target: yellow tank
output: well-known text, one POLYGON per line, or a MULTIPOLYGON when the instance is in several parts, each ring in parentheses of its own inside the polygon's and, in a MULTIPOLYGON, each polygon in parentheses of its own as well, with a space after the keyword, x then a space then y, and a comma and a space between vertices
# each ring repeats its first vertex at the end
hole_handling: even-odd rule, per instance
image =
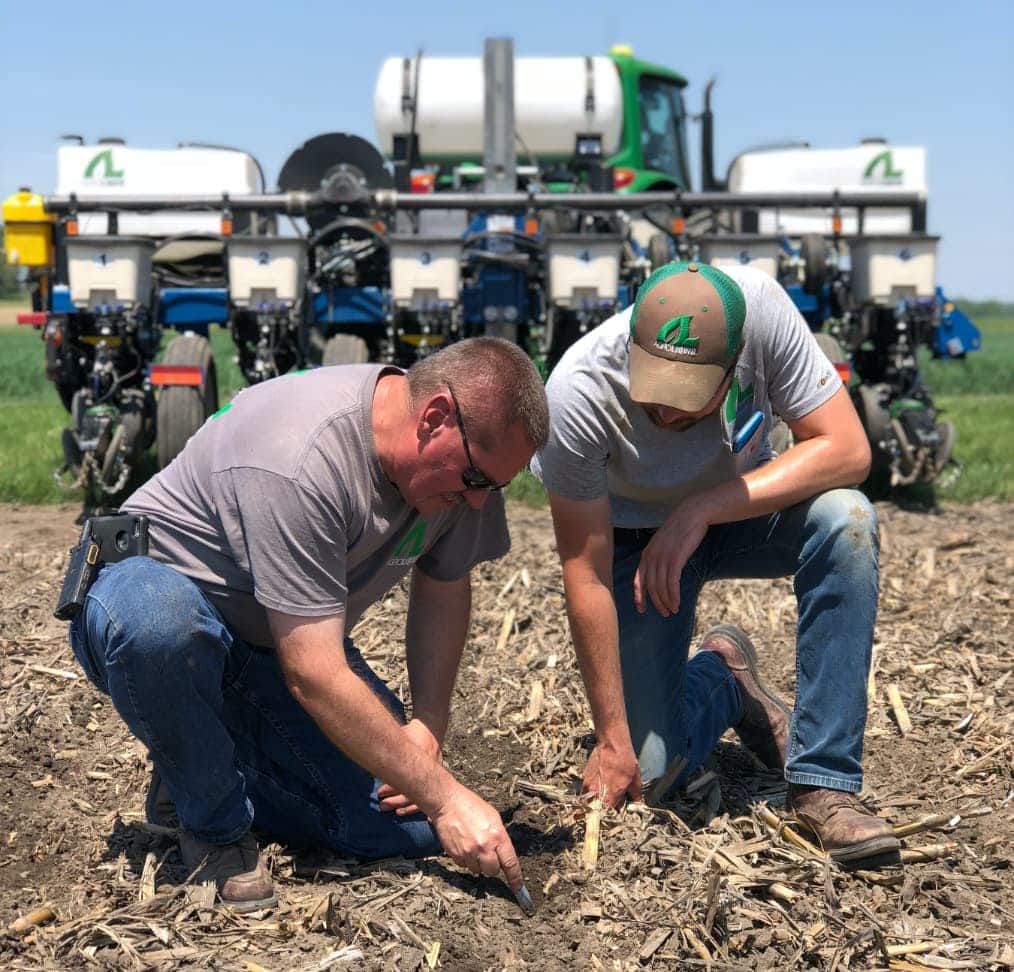
POLYGON ((4 246, 6 262, 12 265, 32 267, 51 267, 54 261, 53 238, 53 227, 55 216, 45 211, 42 196, 26 191, 20 191, 10 196, 3 202, 2 211, 4 227, 4 246))

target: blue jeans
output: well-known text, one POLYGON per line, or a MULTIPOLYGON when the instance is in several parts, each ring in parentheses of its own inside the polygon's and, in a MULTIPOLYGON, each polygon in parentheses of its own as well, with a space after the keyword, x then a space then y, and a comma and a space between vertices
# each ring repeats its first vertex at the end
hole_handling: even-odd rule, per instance
POLYGON ((682 572, 679 612, 664 619, 649 602, 645 614, 637 614, 633 602, 633 577, 649 536, 615 547, 613 569, 614 594, 618 613, 621 662, 627 716, 644 781, 659 778, 673 760, 685 755, 690 761, 680 780, 700 766, 724 731, 739 720, 743 706, 728 666, 712 653, 699 654, 687 662, 699 591, 707 581, 719 579, 773 578, 792 575, 798 608, 796 659, 796 701, 791 725, 785 776, 790 782, 855 792, 862 788, 861 762, 867 703, 866 692, 879 587, 879 545, 875 511, 859 491, 838 488, 773 515, 711 527, 682 572))
MULTIPOLYGON (((367 860, 396 855, 419 856, 440 852, 440 844, 427 820, 420 814, 404 817, 380 811, 376 794, 381 782, 351 761, 329 741, 287 689, 275 655, 252 649, 236 636, 198 587, 178 571, 145 556, 103 567, 70 631, 72 650, 91 681, 109 697, 129 730, 145 744, 175 803, 181 825, 204 841, 220 844, 236 841, 254 825, 293 845, 325 847, 367 860)), ((367 665, 348 638, 343 646, 348 663, 400 721, 404 721, 404 706, 367 665)))

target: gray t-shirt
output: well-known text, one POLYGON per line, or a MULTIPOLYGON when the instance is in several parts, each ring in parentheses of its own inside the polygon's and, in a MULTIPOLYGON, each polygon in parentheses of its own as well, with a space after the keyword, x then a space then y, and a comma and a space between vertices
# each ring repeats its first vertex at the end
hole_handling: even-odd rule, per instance
POLYGON ((654 425, 641 405, 630 399, 628 373, 629 307, 579 339, 563 356, 547 383, 551 422, 550 440, 534 459, 531 468, 549 490, 567 498, 585 501, 609 495, 614 525, 629 528, 657 527, 684 497, 741 475, 774 457, 768 438, 774 413, 789 421, 800 419, 831 398, 841 385, 838 375, 819 348, 806 323, 783 288, 765 273, 749 267, 722 267, 743 289, 747 310, 744 328, 744 346, 729 394, 720 410, 681 433, 654 425), (757 410, 764 412, 764 422, 740 453, 734 455, 731 443, 737 433, 757 410))
POLYGON ((150 556, 171 565, 195 581, 242 639, 260 647, 272 645, 265 608, 298 616, 321 617, 344 613, 348 632, 365 609, 398 582, 414 564, 435 580, 463 578, 477 562, 501 557, 510 547, 502 495, 492 494, 479 512, 465 504, 425 519, 406 503, 382 471, 372 433, 372 400, 378 378, 388 369, 378 365, 334 366, 288 375, 242 390, 232 402, 209 419, 168 467, 134 493, 122 507, 150 517, 150 556))

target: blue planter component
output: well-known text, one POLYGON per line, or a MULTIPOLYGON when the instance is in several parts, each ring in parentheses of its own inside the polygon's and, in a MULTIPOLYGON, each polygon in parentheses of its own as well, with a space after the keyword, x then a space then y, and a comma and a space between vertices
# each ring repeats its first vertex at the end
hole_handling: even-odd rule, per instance
POLYGON ((225 288, 166 288, 159 291, 158 308, 159 319, 163 325, 183 330, 190 330, 207 338, 210 323, 226 325, 229 318, 228 293, 225 288))
POLYGON ((351 325, 380 325, 386 323, 388 298, 379 287, 364 287, 362 288, 336 288, 314 294, 311 307, 312 313, 311 323, 316 324, 351 325))
POLYGON ((524 273, 505 267, 485 266, 478 273, 477 286, 462 288, 461 296, 465 319, 468 324, 478 326, 488 323, 485 316, 486 309, 491 307, 497 315, 496 319, 520 323, 529 320, 529 306, 526 279, 524 273))
MULTIPOLYGON (((485 232, 489 228, 490 214, 486 213, 480 213, 473 217, 464 232, 463 237, 485 232)), ((524 213, 515 213, 511 217, 514 232, 524 233, 525 229, 526 217, 524 213)), ((494 217, 500 224, 498 228, 502 230, 504 228, 503 223, 507 217, 503 215, 498 215, 494 217)), ((541 231, 535 235, 541 239, 541 231)))
POLYGON ((784 287, 786 291, 812 331, 820 331, 830 311, 829 304, 829 290, 826 283, 818 295, 807 294, 799 284, 790 284, 784 287))
POLYGON ((71 301, 69 294, 69 287, 64 285, 57 285, 52 288, 50 301, 51 305, 50 309, 53 314, 71 314, 76 312, 76 308, 71 301))
POLYGON ((981 345, 981 335, 978 329, 963 312, 947 299, 941 288, 936 287, 936 300, 941 306, 940 324, 935 331, 932 350, 935 355, 943 358, 962 357, 970 351, 979 350, 981 345))
POLYGON ((472 238, 465 251, 468 258, 476 268, 475 285, 461 289, 461 299, 465 322, 471 327, 480 327, 497 322, 521 324, 530 319, 538 309, 530 306, 528 282, 524 271, 505 265, 482 262, 482 253, 512 255, 524 250, 511 233, 524 235, 525 217, 521 212, 511 215, 479 213, 469 224, 464 234, 466 240, 472 238))

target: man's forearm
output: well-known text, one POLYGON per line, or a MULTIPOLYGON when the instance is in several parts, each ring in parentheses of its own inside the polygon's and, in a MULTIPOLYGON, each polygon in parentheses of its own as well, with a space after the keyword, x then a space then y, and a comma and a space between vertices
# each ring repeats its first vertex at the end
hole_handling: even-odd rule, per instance
POLYGON ((330 740, 357 764, 412 799, 429 816, 443 804, 456 786, 460 785, 440 763, 417 748, 405 735, 401 726, 362 679, 347 667, 310 680, 295 680, 289 683, 294 696, 330 740))
POLYGON ((435 581, 416 569, 413 574, 406 630, 406 661, 413 708, 413 717, 423 722, 441 745, 447 729, 451 696, 468 631, 471 601, 470 578, 448 583, 435 581))
POLYGON ((869 473, 871 454, 866 434, 845 387, 841 387, 829 399, 806 416, 788 423, 797 443, 774 460, 752 470, 741 477, 711 488, 684 501, 679 511, 680 519, 689 515, 709 525, 734 522, 779 511, 834 488, 853 486, 863 481, 869 473))
POLYGON ((784 454, 738 478, 710 488, 704 492, 693 496, 685 502, 698 507, 709 524, 736 522, 782 510, 831 489, 854 485, 866 476, 865 468, 842 451, 834 442, 818 436, 796 444, 784 454))

